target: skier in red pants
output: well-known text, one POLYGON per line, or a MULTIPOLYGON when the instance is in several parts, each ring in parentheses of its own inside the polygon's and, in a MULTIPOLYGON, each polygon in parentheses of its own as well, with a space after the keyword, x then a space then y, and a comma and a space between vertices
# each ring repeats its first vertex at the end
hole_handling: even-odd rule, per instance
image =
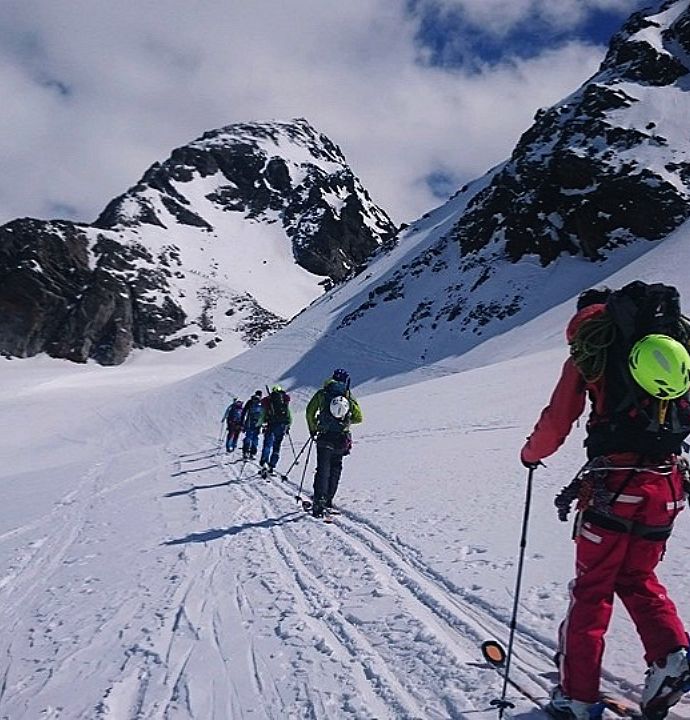
POLYGON ((552 693, 550 710, 565 719, 590 720, 599 697, 599 682, 605 635, 612 612, 614 594, 618 596, 633 620, 643 644, 648 668, 640 705, 647 719, 661 719, 689 686, 688 638, 675 606, 655 574, 676 516, 684 507, 684 466, 679 457, 682 441, 690 432, 688 329, 680 321, 679 304, 675 312, 672 287, 634 283, 616 292, 602 291, 590 305, 593 291, 583 294, 566 333, 572 350, 550 400, 520 453, 523 465, 533 468, 558 449, 585 408, 587 396, 591 403, 585 444, 590 462, 577 477, 569 498, 578 497, 578 517, 576 523, 576 576, 569 585, 571 603, 559 630, 559 684, 552 693), (658 303, 655 320, 667 334, 653 333, 647 303, 658 303), (607 354, 597 361, 592 350, 604 345, 607 354))

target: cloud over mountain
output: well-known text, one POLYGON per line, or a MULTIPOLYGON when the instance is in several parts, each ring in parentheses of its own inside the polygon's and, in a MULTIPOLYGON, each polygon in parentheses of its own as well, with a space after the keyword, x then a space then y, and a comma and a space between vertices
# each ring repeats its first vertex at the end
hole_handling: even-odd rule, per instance
MULTIPOLYGON (((460 185, 506 155, 531 118, 535 107, 550 104, 594 71, 603 51, 582 39, 539 48, 529 60, 506 57, 471 68, 445 67, 429 61, 429 50, 420 34, 421 19, 404 0, 359 0, 335 4, 296 0, 290 4, 210 0, 198 6, 179 0, 153 0, 137 7, 78 0, 59 5, 49 0, 8 0, 0 5, 0 80, 7 91, 0 115, 0 221, 21 215, 93 220, 105 200, 118 192, 138 172, 172 148, 208 128, 245 120, 305 116, 338 141, 366 184, 398 221, 412 219, 438 201, 439 186, 432 181, 440 173, 460 185), (510 113, 495 111, 504 102, 510 103, 510 113)), ((496 7, 496 15, 505 16, 513 1, 496 7)))

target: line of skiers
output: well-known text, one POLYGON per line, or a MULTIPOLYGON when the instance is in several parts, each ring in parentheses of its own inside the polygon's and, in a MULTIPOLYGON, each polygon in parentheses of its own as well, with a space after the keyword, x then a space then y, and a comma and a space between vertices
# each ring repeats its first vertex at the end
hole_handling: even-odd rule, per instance
MULTIPOLYGON (((312 513, 316 518, 333 509, 333 500, 337 491, 342 471, 343 457, 350 452, 352 445, 350 425, 362 422, 362 412, 357 400, 350 391, 350 376, 346 370, 338 367, 314 394, 306 406, 306 420, 311 439, 316 445, 317 466, 315 471, 312 513)), ((227 407, 222 419, 227 428, 226 451, 231 453, 237 448, 240 435, 244 431, 242 447, 243 460, 256 458, 261 433, 263 432, 263 443, 259 462, 260 466, 272 474, 279 461, 282 443, 292 424, 289 394, 279 385, 274 385, 265 397, 259 389, 245 402, 237 398, 227 407)))
POLYGON ((244 403, 236 397, 225 411, 222 420, 226 425, 227 430, 226 443, 226 452, 233 452, 237 447, 241 433, 244 432, 242 447, 243 460, 256 458, 260 436, 263 431, 263 443, 259 464, 272 472, 279 460, 282 442, 292 423, 292 415, 289 405, 290 397, 280 385, 274 385, 265 397, 259 389, 244 403))

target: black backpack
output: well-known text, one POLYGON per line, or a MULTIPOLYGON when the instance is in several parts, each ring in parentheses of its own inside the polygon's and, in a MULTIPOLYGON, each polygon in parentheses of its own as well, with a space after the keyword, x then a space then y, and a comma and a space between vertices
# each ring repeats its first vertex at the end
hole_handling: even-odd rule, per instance
POLYGON ((687 347, 690 337, 688 321, 681 315, 679 294, 676 288, 659 283, 652 284, 636 281, 607 294, 605 320, 611 324, 604 366, 604 390, 606 401, 606 417, 602 419, 595 418, 588 423, 588 437, 585 443, 590 458, 615 452, 637 452, 642 459, 660 460, 672 453, 680 454, 684 439, 690 434, 690 397, 688 393, 676 400, 661 400, 646 393, 634 380, 629 369, 628 358, 633 345, 645 335, 657 333, 667 335, 677 340, 687 347))
POLYGON ((243 411, 243 406, 241 401, 237 400, 228 408, 227 417, 227 424, 228 426, 240 424, 242 419, 243 411))
POLYGON ((260 398, 256 396, 252 396, 247 402, 245 406, 245 428, 250 429, 260 426, 263 412, 263 406, 260 398))
POLYGON ((346 433, 350 425, 351 417, 351 408, 343 418, 337 418, 331 413, 330 409, 332 401, 342 397, 346 399, 351 404, 348 384, 340 381, 331 381, 322 390, 322 400, 320 405, 317 423, 319 433, 334 434, 341 434, 346 433))
POLYGON ((268 398, 267 421, 270 423, 289 423, 290 419, 289 407, 290 397, 285 391, 280 390, 271 392, 268 398))

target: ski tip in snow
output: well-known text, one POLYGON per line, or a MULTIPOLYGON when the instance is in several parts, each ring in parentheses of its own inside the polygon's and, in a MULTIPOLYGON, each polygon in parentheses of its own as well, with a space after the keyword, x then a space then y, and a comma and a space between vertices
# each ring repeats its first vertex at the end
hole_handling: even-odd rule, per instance
POLYGON ((601 693, 600 700, 604 708, 614 713, 620 717, 641 720, 644 716, 638 704, 630 700, 608 693, 601 693))

